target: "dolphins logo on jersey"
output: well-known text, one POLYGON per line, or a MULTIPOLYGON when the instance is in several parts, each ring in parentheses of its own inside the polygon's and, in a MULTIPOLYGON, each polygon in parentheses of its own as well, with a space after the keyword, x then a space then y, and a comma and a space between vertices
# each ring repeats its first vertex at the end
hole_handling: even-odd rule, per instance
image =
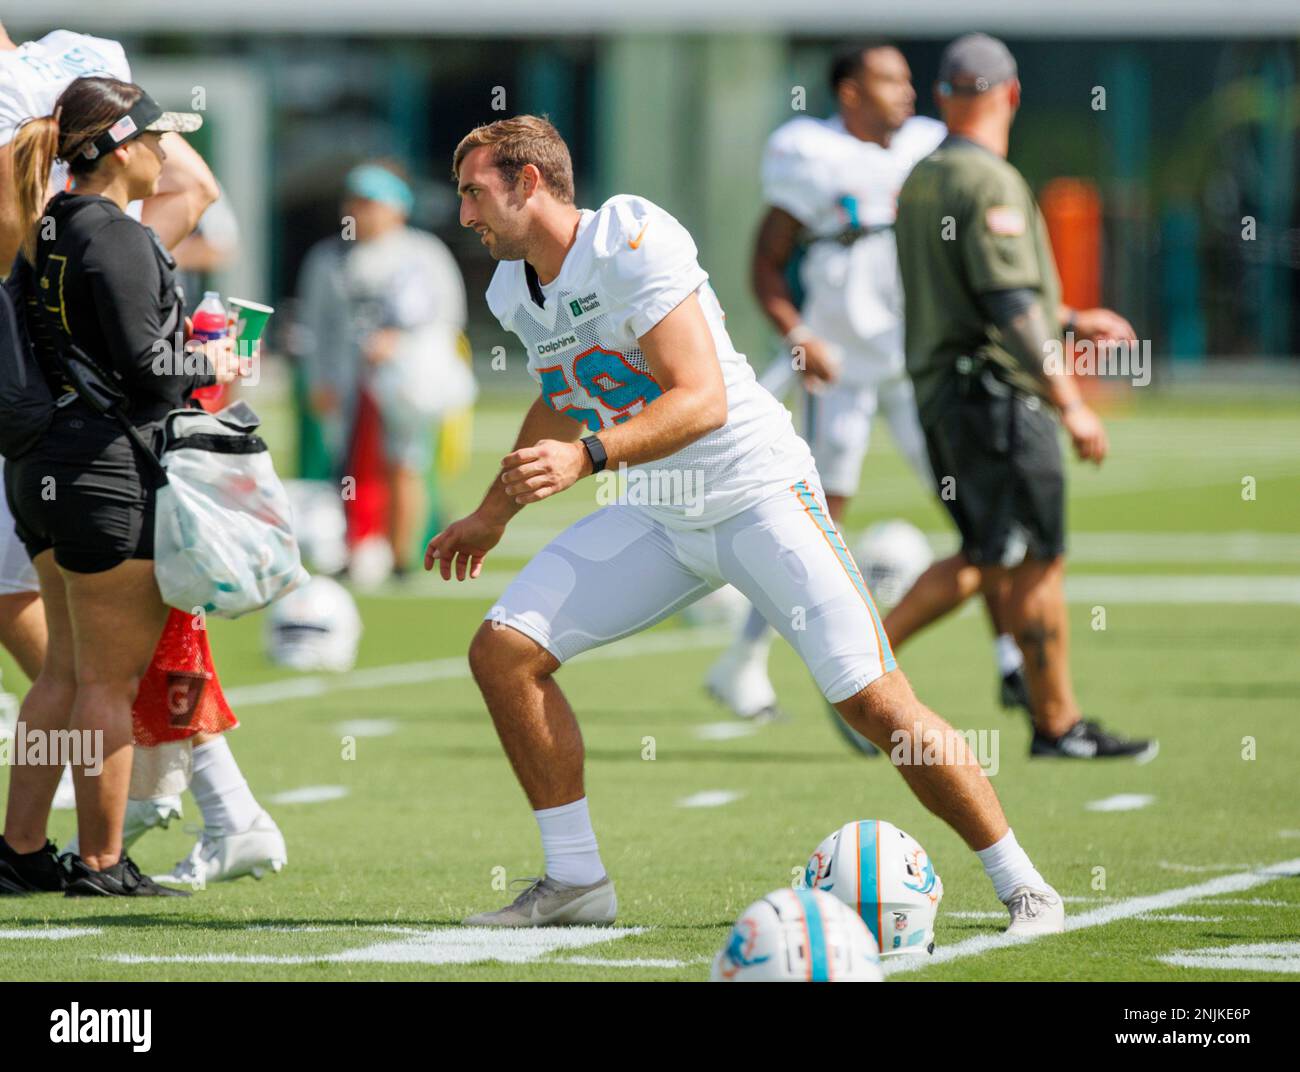
POLYGON ((758 957, 752 956, 757 938, 757 924, 749 917, 742 917, 733 928, 723 955, 725 964, 720 973, 728 980, 732 978, 743 968, 756 966, 770 959, 769 955, 758 957))

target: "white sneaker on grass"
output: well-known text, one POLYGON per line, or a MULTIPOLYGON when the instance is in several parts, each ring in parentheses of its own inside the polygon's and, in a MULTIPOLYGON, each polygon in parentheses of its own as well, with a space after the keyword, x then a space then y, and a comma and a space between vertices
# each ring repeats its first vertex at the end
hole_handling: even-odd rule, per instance
POLYGON ((1049 887, 1040 889, 1021 885, 1015 889, 1006 903, 1010 914, 1010 923, 1005 933, 1015 936, 1032 936, 1061 933, 1065 930, 1065 915, 1063 902, 1055 890, 1049 887))
POLYGON ((776 717, 778 713, 776 694, 768 675, 765 656, 758 659, 729 649, 712 665, 706 677, 705 688, 714 699, 725 706, 737 717, 747 720, 764 720, 776 717))
POLYGON ((154 876, 155 881, 189 885, 194 888, 202 888, 209 883, 232 880, 249 875, 259 880, 268 872, 279 873, 287 865, 287 852, 283 835, 268 813, 263 810, 248 829, 239 833, 224 833, 204 828, 188 856, 177 863, 170 873, 154 876))
POLYGON ((511 904, 499 910, 477 914, 463 920, 466 926, 503 927, 529 927, 578 924, 611 924, 616 920, 617 900, 612 882, 607 875, 595 884, 584 886, 568 885, 543 877, 515 881, 529 884, 511 904))

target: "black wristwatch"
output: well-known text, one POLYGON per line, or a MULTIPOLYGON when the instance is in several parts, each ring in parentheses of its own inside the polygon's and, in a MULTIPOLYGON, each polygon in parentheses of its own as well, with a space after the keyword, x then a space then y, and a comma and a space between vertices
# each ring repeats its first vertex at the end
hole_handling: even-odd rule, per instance
POLYGON ((607 453, 598 437, 595 434, 582 438, 581 441, 591 461, 593 474, 601 472, 606 468, 607 460, 607 453))

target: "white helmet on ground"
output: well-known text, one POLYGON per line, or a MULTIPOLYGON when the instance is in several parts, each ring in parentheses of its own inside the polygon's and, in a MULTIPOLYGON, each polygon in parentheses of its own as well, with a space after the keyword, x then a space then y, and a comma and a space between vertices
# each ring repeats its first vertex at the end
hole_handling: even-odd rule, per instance
POLYGON ((896 605, 933 561, 933 555, 927 539, 916 527, 902 520, 891 520, 872 525, 859 538, 854 553, 854 557, 872 595, 879 602, 887 606, 896 605))
POLYGON ((878 982, 884 979, 872 937, 859 918, 831 895, 812 890, 780 888, 744 909, 713 962, 710 979, 715 982, 878 982))
POLYGON ((833 894, 859 915, 879 945, 881 957, 927 954, 933 951, 935 919, 944 888, 926 852, 915 839, 886 821, 864 820, 849 823, 827 837, 814 852, 806 867, 805 886, 833 894))
POLYGON ((354 665, 361 635, 361 620, 351 593, 329 577, 315 576, 307 583, 278 600, 269 611, 265 632, 266 653, 272 662, 300 671, 322 670, 347 671, 354 665))

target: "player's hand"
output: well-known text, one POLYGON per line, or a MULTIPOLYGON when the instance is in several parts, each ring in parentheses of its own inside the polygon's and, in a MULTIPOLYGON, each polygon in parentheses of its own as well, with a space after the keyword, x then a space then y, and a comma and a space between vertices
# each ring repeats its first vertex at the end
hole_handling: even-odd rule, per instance
POLYGON ((1074 330, 1076 338, 1087 339, 1097 342, 1136 342, 1136 334, 1130 323, 1123 317, 1112 310, 1105 308, 1075 310, 1074 319, 1075 323, 1074 330))
POLYGON ((1100 465, 1108 451, 1108 440, 1101 421, 1094 411, 1081 401, 1077 401, 1066 408, 1061 414, 1062 423, 1070 436, 1078 459, 1100 465))
POLYGON ((503 459, 501 478, 507 495, 515 502, 522 505, 539 501, 565 490, 591 471, 591 462, 585 447, 579 442, 541 440, 534 446, 519 449, 503 459))
POLYGON ((477 578, 481 572, 485 555, 499 542, 505 529, 505 525, 491 521, 477 511, 451 524, 429 542, 425 552, 424 565, 426 571, 433 569, 436 561, 443 580, 450 580, 453 567, 458 581, 477 578))
POLYGON ((807 337, 791 347, 792 358, 795 362, 795 368, 803 374, 805 386, 815 392, 837 380, 841 370, 841 362, 836 348, 824 340, 814 337, 807 337))
POLYGON ((202 350, 215 375, 218 384, 229 384, 248 371, 240 367, 241 363, 235 351, 235 342, 233 338, 226 336, 200 343, 196 340, 186 345, 188 350, 202 350))

